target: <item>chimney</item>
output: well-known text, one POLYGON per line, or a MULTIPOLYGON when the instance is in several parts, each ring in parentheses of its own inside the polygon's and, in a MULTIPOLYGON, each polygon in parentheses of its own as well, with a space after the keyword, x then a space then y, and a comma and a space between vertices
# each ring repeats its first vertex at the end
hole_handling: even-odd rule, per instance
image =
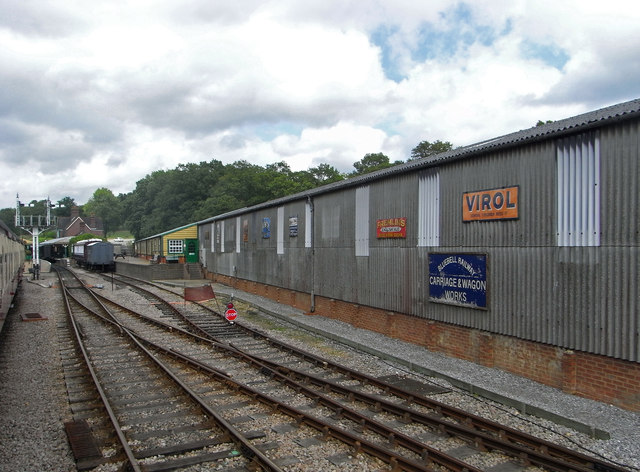
POLYGON ((74 205, 71 209, 71 219, 79 217, 80 210, 79 207, 74 205))

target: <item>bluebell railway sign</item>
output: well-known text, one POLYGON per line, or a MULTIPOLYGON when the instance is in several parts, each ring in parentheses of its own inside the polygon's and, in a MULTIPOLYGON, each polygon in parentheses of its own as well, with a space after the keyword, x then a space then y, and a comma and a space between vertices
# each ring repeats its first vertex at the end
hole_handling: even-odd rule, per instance
POLYGON ((294 215, 289 217, 289 236, 292 237, 297 237, 298 235, 298 215, 294 215))
POLYGON ((464 253, 452 254, 430 253, 428 257, 429 261, 429 300, 440 303, 450 304, 478 309, 487 309, 487 254, 468 254, 464 253))
POLYGON ((265 239, 269 239, 270 237, 271 228, 270 226, 271 222, 269 217, 265 217, 263 218, 262 229, 262 238, 265 239))

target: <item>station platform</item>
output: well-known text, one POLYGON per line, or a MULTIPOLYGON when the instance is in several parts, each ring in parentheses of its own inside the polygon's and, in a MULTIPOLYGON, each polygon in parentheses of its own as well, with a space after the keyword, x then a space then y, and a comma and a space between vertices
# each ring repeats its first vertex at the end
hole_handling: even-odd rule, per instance
POLYGON ((170 280, 197 280, 202 279, 203 275, 199 264, 169 263, 156 263, 144 258, 130 256, 126 256, 115 260, 115 269, 116 273, 149 281, 170 280))
POLYGON ((129 264, 146 265, 152 265, 152 261, 144 258, 126 255, 123 257, 118 257, 115 261, 117 262, 115 263, 121 262, 129 264))

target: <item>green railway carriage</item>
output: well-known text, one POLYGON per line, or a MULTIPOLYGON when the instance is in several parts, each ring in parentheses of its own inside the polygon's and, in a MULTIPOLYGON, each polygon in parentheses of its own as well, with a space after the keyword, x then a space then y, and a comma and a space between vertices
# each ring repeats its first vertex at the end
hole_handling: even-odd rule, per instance
POLYGON ((17 236, 0 220, 0 332, 4 324, 4 321, 18 287, 24 266, 25 256, 25 247, 21 239, 17 236))

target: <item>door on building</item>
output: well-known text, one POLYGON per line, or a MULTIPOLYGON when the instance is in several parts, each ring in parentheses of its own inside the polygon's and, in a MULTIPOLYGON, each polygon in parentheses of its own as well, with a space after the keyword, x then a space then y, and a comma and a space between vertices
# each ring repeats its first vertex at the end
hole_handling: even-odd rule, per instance
POLYGON ((185 258, 187 263, 199 263, 198 256, 198 239, 185 239, 185 258))

